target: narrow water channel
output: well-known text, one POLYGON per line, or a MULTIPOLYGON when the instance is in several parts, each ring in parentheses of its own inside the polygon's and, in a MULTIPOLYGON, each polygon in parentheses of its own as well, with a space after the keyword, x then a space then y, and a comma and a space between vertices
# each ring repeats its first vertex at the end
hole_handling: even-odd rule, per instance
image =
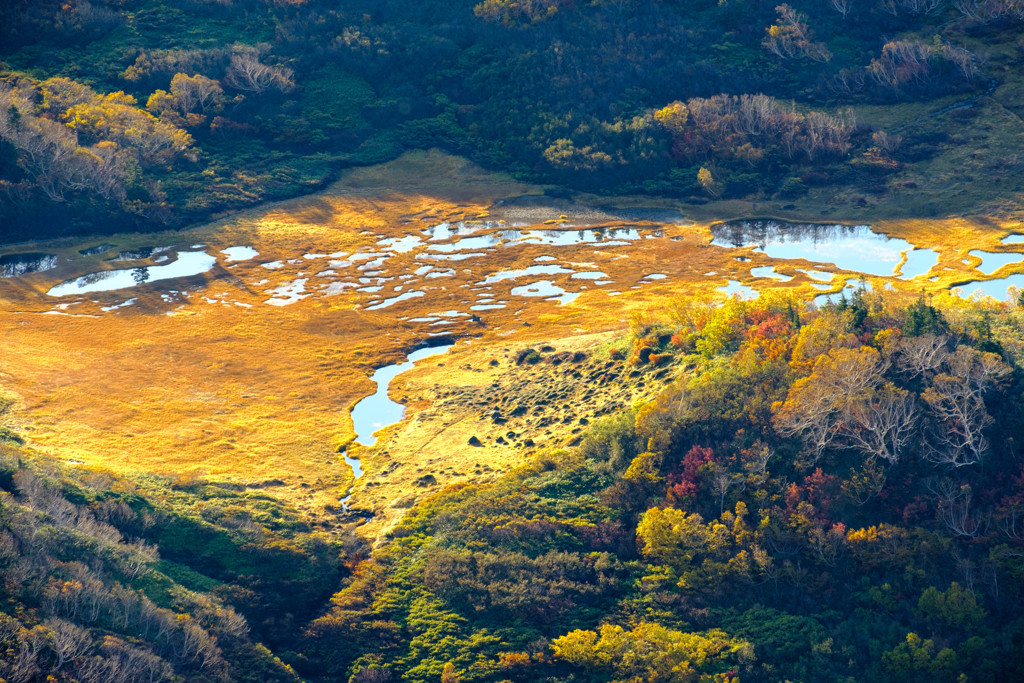
POLYGON ((444 354, 453 344, 418 349, 408 356, 405 362, 386 366, 375 371, 371 378, 377 385, 376 393, 359 401, 353 408, 351 414, 356 435, 355 441, 366 446, 373 446, 376 441, 375 432, 402 420, 405 412, 404 406, 391 400, 388 395, 389 384, 397 376, 413 368, 416 361, 435 355, 444 354))
MULTIPOLYGON (((405 414, 405 406, 389 399, 388 392, 390 382, 399 375, 413 368, 416 361, 447 352, 454 344, 446 344, 419 349, 411 353, 404 362, 383 367, 375 371, 371 379, 377 383, 377 389, 374 394, 361 400, 353 407, 351 414, 356 435, 355 441, 365 446, 373 446, 376 442, 375 432, 401 421, 405 414)), ((354 477, 353 484, 362 476, 363 472, 359 459, 350 456, 346 450, 341 452, 345 462, 352 468, 354 477)), ((352 490, 351 487, 345 497, 341 499, 342 506, 347 512, 352 490)))

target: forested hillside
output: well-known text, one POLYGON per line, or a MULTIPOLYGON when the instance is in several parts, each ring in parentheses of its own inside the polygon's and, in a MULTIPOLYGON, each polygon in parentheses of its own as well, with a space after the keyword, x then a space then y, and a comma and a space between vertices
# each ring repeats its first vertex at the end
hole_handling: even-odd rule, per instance
POLYGON ((786 296, 765 294, 753 302, 691 298, 650 317, 635 316, 630 336, 605 348, 606 367, 620 369, 638 383, 668 368, 678 380, 654 399, 589 427, 577 449, 542 453, 492 483, 451 486, 413 508, 374 550, 347 534, 318 530, 257 489, 239 490, 194 478, 118 478, 84 468, 61 468, 25 449, 11 432, 4 435, 0 564, 4 580, 2 675, 8 681, 218 680, 405 681, 1005 681, 1024 677, 1024 624, 1022 620, 1024 475, 1020 451, 1024 316, 1019 306, 944 298, 932 301, 864 291, 818 311, 786 296))
POLYGON ((328 612, 308 628, 309 677, 315 680, 500 681, 1009 681, 1024 677, 1024 622, 1018 608, 1024 587, 1021 521, 1024 479, 1019 440, 1024 421, 1020 405, 1024 318, 1019 308, 946 300, 938 304, 861 292, 852 301, 814 312, 785 297, 712 306, 708 301, 687 300, 658 320, 635 320, 631 338, 609 350, 610 361, 645 373, 675 365, 685 369, 676 384, 653 401, 594 426, 577 449, 543 455, 495 484, 451 488, 416 508, 393 532, 389 543, 359 566, 328 612))
POLYGON ((956 166, 979 187, 967 200, 978 206, 995 203, 992 191, 1019 189, 1022 165, 1010 149, 1021 133, 1020 33, 1024 11, 1017 0, 831 0, 827 3, 616 1, 511 2, 504 0, 437 2, 278 0, 19 0, 0 7, 0 224, 6 241, 55 234, 179 226, 258 202, 311 192, 347 166, 385 161, 410 148, 442 147, 519 177, 575 190, 652 195, 701 202, 721 198, 792 201, 827 188, 831 203, 857 210, 891 201, 900 190, 930 191, 920 210, 936 215, 971 207, 944 205, 939 180, 956 166))
POLYGON ((339 537, 317 533, 293 513, 259 492, 234 492, 185 478, 172 481, 153 477, 133 481, 94 471, 72 471, 21 447, 19 438, 8 432, 0 434, 0 576, 3 582, 0 616, 0 678, 11 683, 52 680, 104 683, 154 681, 298 681, 296 673, 267 648, 282 649, 295 641, 295 626, 315 617, 345 571, 339 537))

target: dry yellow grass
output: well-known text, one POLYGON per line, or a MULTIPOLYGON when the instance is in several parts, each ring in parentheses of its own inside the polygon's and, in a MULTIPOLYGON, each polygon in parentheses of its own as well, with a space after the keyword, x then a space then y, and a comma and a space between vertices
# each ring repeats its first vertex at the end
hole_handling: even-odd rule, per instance
MULTIPOLYGON (((351 447, 367 473, 355 488, 354 507, 376 515, 366 532, 376 533, 393 523, 419 495, 448 483, 486 478, 519 462, 534 448, 570 443, 580 424, 551 412, 552 423, 543 426, 495 424, 481 402, 491 387, 504 392, 526 372, 536 372, 538 389, 565 385, 564 368, 545 365, 529 371, 509 361, 519 348, 549 343, 557 349, 589 352, 626 330, 631 312, 662 308, 680 294, 722 286, 730 278, 755 287, 788 287, 806 296, 820 293, 794 261, 775 261, 758 252, 712 247, 707 223, 687 225, 632 224, 664 236, 613 248, 527 244, 491 249, 484 258, 439 264, 457 271, 450 277, 417 281, 425 295, 373 312, 366 307, 377 294, 347 290, 331 295, 315 288, 331 259, 303 256, 371 249, 383 238, 408 236, 438 222, 481 219, 498 199, 538 191, 485 173, 462 160, 437 153, 418 153, 384 166, 353 171, 323 194, 264 207, 185 232, 21 246, 15 251, 46 251, 62 258, 58 270, 0 281, 0 325, 4 330, 0 364, 0 384, 17 395, 14 423, 38 448, 58 458, 121 472, 202 475, 214 480, 259 485, 313 513, 333 512, 353 478, 337 451, 354 437, 348 410, 374 389, 369 377, 377 366, 398 361, 428 333, 441 329, 464 339, 446 356, 432 358, 394 382, 392 396, 409 404, 408 420, 384 432, 374 448, 351 447), (219 264, 210 272, 190 279, 91 295, 53 316, 56 300, 45 293, 54 283, 95 270, 120 266, 77 251, 105 240, 122 250, 145 245, 184 247, 205 243, 209 254, 237 244, 255 247, 259 259, 219 264), (582 292, 570 305, 510 295, 518 280, 495 282, 489 295, 509 305, 439 328, 410 320, 447 308, 465 310, 486 273, 524 267, 551 252, 575 270, 603 271, 614 284, 600 287, 559 275, 542 276, 582 292), (271 289, 305 277, 310 296, 286 306, 266 305, 271 289), (794 278, 783 285, 751 277, 750 268, 766 264, 794 278), (101 310, 135 296, 135 304, 113 311, 101 310), (517 432, 516 444, 496 441, 509 430, 517 432), (641 282, 650 273, 665 273, 666 279, 641 282), (486 446, 469 446, 469 436, 478 436, 486 446), (267 261, 282 261, 280 269, 263 268, 267 261)), ((879 288, 886 281, 905 291, 936 290, 969 277, 968 249, 1007 250, 998 240, 1019 225, 978 219, 884 221, 877 229, 941 251, 937 281, 870 278, 879 288)), ((625 406, 655 391, 666 376, 641 388, 622 382, 581 401, 593 414, 608 406, 625 406)), ((388 276, 411 272, 425 262, 400 252, 387 261, 388 276)), ((854 274, 834 278, 836 290, 854 274)))

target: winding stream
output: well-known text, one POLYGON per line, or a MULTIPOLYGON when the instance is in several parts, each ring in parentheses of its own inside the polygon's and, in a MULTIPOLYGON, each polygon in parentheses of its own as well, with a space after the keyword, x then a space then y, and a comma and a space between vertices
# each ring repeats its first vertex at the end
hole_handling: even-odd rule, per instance
MULTIPOLYGON (((403 420, 406 408, 401 404, 391 400, 388 394, 390 382, 399 375, 413 368, 417 361, 431 356, 443 354, 453 347, 453 343, 423 348, 411 353, 404 362, 385 366, 375 371, 371 379, 377 383, 377 389, 375 393, 361 400, 353 407, 351 414, 356 435, 355 441, 365 446, 373 446, 376 442, 375 432, 403 420)), ((350 456, 347 451, 341 451, 344 460, 352 469, 354 477, 353 484, 341 502, 347 512, 355 483, 363 474, 359 459, 350 456)))
POLYGON ((375 371, 371 378, 377 385, 376 393, 359 401, 352 409, 351 415, 356 436, 355 441, 366 446, 373 446, 376 442, 375 432, 400 421, 404 418, 405 406, 391 400, 388 395, 389 384, 395 377, 413 368, 417 360, 447 352, 453 344, 423 348, 411 353, 403 363, 385 366, 375 371))

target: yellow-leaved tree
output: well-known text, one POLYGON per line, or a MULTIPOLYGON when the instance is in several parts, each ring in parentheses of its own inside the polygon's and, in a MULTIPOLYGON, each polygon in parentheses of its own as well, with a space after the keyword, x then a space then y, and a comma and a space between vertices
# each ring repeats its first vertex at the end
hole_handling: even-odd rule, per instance
POLYGON ((734 679, 740 667, 751 663, 754 658, 753 648, 749 642, 731 638, 723 630, 714 630, 697 633, 688 633, 670 629, 655 623, 642 622, 629 632, 618 625, 601 625, 597 632, 588 630, 576 630, 554 640, 552 646, 556 657, 596 673, 613 675, 615 681, 635 681, 683 683, 698 682, 725 683, 734 679))

